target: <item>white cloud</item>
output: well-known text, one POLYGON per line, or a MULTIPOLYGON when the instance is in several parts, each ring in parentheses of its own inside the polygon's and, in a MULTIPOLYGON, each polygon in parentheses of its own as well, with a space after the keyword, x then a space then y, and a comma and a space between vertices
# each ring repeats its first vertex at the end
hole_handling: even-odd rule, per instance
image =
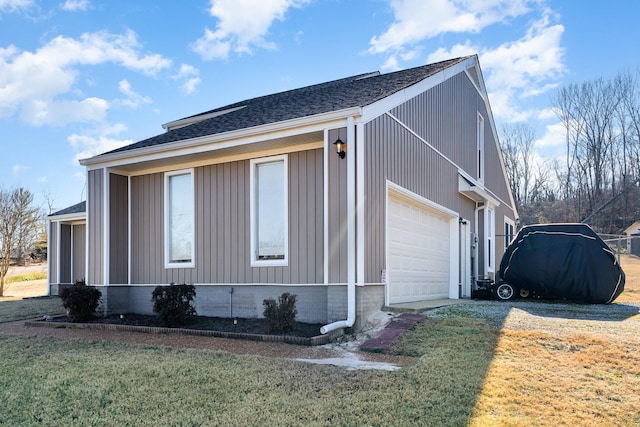
POLYGON ((151 97, 143 96, 132 90, 129 82, 125 78, 119 82, 119 91, 128 97, 126 99, 118 100, 118 103, 129 108, 135 109, 140 107, 141 105, 148 104, 152 102, 151 97))
POLYGON ((71 12, 81 11, 85 11, 89 8, 90 4, 89 0, 67 0, 62 4, 60 6, 63 10, 71 12))
POLYGON ((129 139, 118 139, 117 136, 128 129, 124 124, 116 124, 111 126, 106 126, 91 130, 85 134, 72 134, 67 138, 73 148, 77 151, 73 160, 75 165, 79 160, 84 159, 131 144, 133 141, 129 139))
POLYGON ((34 99, 23 102, 21 115, 23 120, 28 123, 37 126, 46 125, 59 126, 63 126, 73 122, 85 122, 98 121, 104 118, 109 107, 108 102, 100 98, 91 97, 80 101, 74 100, 49 100, 47 101, 34 99))
POLYGON ((0 0, 0 12, 13 12, 22 9, 26 9, 34 4, 33 0, 0 0))
POLYGON ((172 76, 174 80, 178 80, 182 81, 181 90, 186 94, 190 94, 194 92, 201 81, 199 77, 199 70, 191 65, 182 64, 179 71, 176 75, 172 76))
POLYGON ((129 31, 123 34, 113 34, 106 32, 87 33, 76 39, 58 36, 34 52, 26 51, 21 52, 14 46, 0 49, 0 116, 11 116, 20 110, 23 120, 36 125, 53 123, 55 116, 61 117, 65 123, 100 119, 108 107, 107 102, 96 98, 76 99, 60 99, 73 96, 72 91, 82 67, 112 63, 143 74, 152 76, 171 66, 171 61, 158 54, 146 54, 141 52, 141 47, 134 32, 129 31), (57 109, 62 109, 65 115, 55 113, 57 109), (89 107, 89 111, 83 111, 85 107, 89 107))
POLYGON ((29 167, 24 165, 19 164, 15 164, 12 168, 12 171, 13 175, 19 175, 23 172, 29 169, 29 167))
POLYGON ((565 145, 566 141, 566 129, 564 125, 560 122, 555 122, 555 123, 547 125, 545 129, 545 134, 539 139, 534 142, 534 146, 540 148, 547 148, 560 147, 565 145))
POLYGON ((383 53, 401 51, 405 50, 408 46, 445 33, 475 33, 492 24, 527 13, 529 9, 527 5, 531 0, 487 0, 481 1, 459 0, 391 0, 391 6, 396 20, 382 35, 371 37, 369 53, 383 53))
POLYGON ((539 116, 540 112, 533 109, 523 109, 520 105, 521 100, 546 93, 559 85, 559 79, 567 72, 563 61, 564 51, 561 47, 561 39, 565 28, 561 25, 551 23, 552 13, 548 10, 543 10, 540 19, 534 21, 523 36, 518 40, 506 42, 497 47, 473 46, 469 40, 464 44, 455 45, 449 49, 440 48, 430 55, 427 62, 431 62, 478 53, 485 77, 490 96, 493 113, 507 121, 520 121, 539 116))
POLYGON ((266 40, 265 38, 273 21, 277 20, 282 21, 288 9, 292 7, 301 7, 311 0, 262 0, 258 2, 251 0, 210 0, 210 8, 209 13, 218 20, 215 30, 205 29, 205 34, 192 45, 192 49, 205 60, 222 59, 227 58, 230 52, 241 53, 251 53, 253 48, 275 49, 275 44, 266 40))

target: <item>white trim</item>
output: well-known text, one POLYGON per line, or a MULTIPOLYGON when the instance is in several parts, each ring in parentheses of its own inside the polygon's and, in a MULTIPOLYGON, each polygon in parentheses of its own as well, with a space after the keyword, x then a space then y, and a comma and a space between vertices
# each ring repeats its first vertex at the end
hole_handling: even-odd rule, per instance
POLYGON ((85 180, 87 188, 86 198, 85 205, 85 218, 86 222, 85 237, 85 281, 87 285, 90 285, 91 278, 89 270, 90 262, 89 258, 90 252, 89 240, 90 230, 89 214, 90 206, 90 194, 89 187, 90 189, 89 176, 89 171, 85 169, 85 180))
POLYGON ((496 251, 495 226, 495 207, 488 203, 486 206, 484 218, 484 248, 485 258, 484 256, 485 271, 487 274, 491 273, 495 273, 496 270, 495 265, 496 259, 495 255, 496 251), (492 241, 492 245, 488 244, 492 241))
POLYGON ((476 149, 476 178, 479 182, 484 184, 486 174, 485 167, 485 139, 484 135, 485 129, 485 119, 479 111, 477 114, 476 131, 477 140, 476 149))
POLYGON ((195 229, 196 225, 195 220, 195 207, 194 168, 189 168, 165 172, 164 177, 164 222, 163 226, 164 234, 164 269, 183 268, 195 268, 195 248, 196 244, 195 237, 196 234, 195 229), (169 210, 170 206, 169 199, 169 183, 171 176, 189 175, 191 190, 192 216, 191 220, 192 224, 191 249, 191 262, 174 263, 170 262, 170 245, 169 238, 170 234, 169 225, 169 210))
POLYGON ((288 266, 289 254, 288 236, 289 220, 289 187, 288 164, 288 155, 283 155, 251 159, 250 163, 250 253, 251 267, 288 266), (257 219, 256 213, 255 174, 256 166, 265 163, 274 163, 283 161, 284 187, 283 191, 284 201, 284 259, 272 260, 259 260, 256 258, 257 250, 256 242, 257 238, 256 231, 256 223, 257 219))
MULTIPOLYGON (((46 296, 51 296, 51 286, 52 282, 51 277, 52 265, 50 253, 48 253, 47 256, 47 292, 46 296)), ((50 251, 51 245, 51 234, 52 224, 51 220, 47 220, 47 250, 50 251)))
POLYGON ((323 281, 325 285, 329 285, 329 205, 329 149, 330 145, 329 136, 329 130, 325 128, 324 135, 323 164, 323 212, 323 237, 324 241, 323 246, 323 281))
POLYGON ((56 245, 57 249, 57 257, 56 262, 57 260, 56 277, 56 283, 60 285, 61 275, 60 273, 61 269, 60 270, 61 262, 61 222, 57 222, 56 227, 56 234, 57 240, 56 245))
POLYGON ((108 285, 109 283, 110 250, 109 240, 110 228, 110 211, 109 198, 110 186, 109 184, 110 178, 109 168, 103 168, 103 210, 102 214, 103 218, 103 284, 108 285))
POLYGON ((127 240, 128 254, 127 277, 127 282, 131 284, 132 278, 132 251, 133 247, 132 240, 132 198, 131 194, 132 182, 131 176, 127 176, 127 216, 128 220, 127 227, 127 240))
POLYGON ((70 228, 70 283, 75 283, 74 274, 74 226, 73 224, 69 224, 70 228))
POLYGON ((450 246, 449 257, 450 261, 449 272, 449 299, 459 299, 459 271, 460 267, 459 262, 459 226, 458 222, 459 216, 457 212, 423 197, 386 179, 385 208, 385 264, 387 271, 387 279, 385 289, 385 305, 389 305, 390 297, 389 268, 391 264, 390 260, 389 217, 389 200, 392 195, 420 203, 449 217, 450 246))
POLYGON ((382 115, 387 112, 424 92, 425 92, 442 83, 465 70, 476 63, 476 57, 472 56, 437 73, 415 84, 384 98, 367 106, 362 109, 362 122, 366 123, 382 115))
POLYGON ((361 107, 355 107, 311 116, 283 121, 211 135, 165 143, 142 148, 104 154, 89 158, 80 160, 80 165, 96 168, 100 165, 116 166, 142 162, 160 158, 167 158, 180 155, 240 146, 256 142, 263 142, 269 140, 313 132, 320 132, 331 126, 332 122, 343 123, 346 117, 361 115, 361 107))
POLYGON ((86 212, 82 212, 78 213, 73 213, 60 215, 52 216, 47 217, 48 220, 54 222, 61 222, 80 221, 84 221, 86 218, 86 212))
MULTIPOLYGON (((253 286, 276 287, 313 287, 326 288, 328 286, 322 283, 265 283, 261 282, 257 283, 233 283, 229 282, 213 283, 202 283, 198 282, 192 284, 197 287, 201 286, 214 287, 248 287, 253 286)), ((128 284, 121 283, 117 284, 112 284, 108 286, 113 287, 115 286, 120 287, 146 287, 169 286, 169 283, 151 283, 147 284, 143 283, 134 283, 128 284)), ((341 287, 346 285, 345 283, 332 283, 328 285, 329 286, 341 287)), ((103 286, 102 284, 97 286, 103 286)))
POLYGON ((510 225, 513 229, 511 239, 507 242, 506 237, 507 239, 506 232, 505 235, 505 244, 504 248, 506 251, 506 249, 516 235, 517 234, 516 232, 515 221, 505 215, 503 225, 510 225))
POLYGON ((357 218, 356 222, 357 226, 356 236, 357 240, 357 253, 356 257, 357 263, 357 275, 356 284, 359 286, 364 286, 366 281, 365 272, 365 202, 365 150, 364 123, 359 123, 356 127, 355 151, 357 164, 356 168, 357 176, 356 200, 357 218))

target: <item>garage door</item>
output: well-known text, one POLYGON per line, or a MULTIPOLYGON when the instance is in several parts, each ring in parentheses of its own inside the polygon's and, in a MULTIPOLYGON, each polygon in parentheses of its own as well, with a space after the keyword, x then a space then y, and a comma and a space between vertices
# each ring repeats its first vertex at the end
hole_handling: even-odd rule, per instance
POLYGON ((450 254, 451 242, 450 217, 424 204, 402 196, 390 194, 388 218, 389 235, 388 298, 389 304, 448 298, 451 265, 450 254))

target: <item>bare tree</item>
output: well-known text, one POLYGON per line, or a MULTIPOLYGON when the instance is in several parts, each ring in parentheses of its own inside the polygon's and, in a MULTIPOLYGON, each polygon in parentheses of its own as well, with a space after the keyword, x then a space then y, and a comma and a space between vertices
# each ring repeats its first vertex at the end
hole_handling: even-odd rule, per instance
POLYGON ((0 296, 4 296, 5 278, 10 266, 12 258, 23 258, 26 249, 34 242, 33 239, 37 237, 39 218, 38 213, 38 209, 33 207, 33 194, 23 188, 20 188, 9 191, 0 188, 0 296))

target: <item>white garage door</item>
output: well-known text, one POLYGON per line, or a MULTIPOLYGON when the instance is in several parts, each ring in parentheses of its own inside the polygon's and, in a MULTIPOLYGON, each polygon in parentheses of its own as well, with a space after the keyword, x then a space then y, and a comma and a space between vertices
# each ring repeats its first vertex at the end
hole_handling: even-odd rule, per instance
POLYGON ((448 298, 451 264, 450 255, 451 251, 450 218, 425 204, 400 196, 390 194, 388 218, 389 235, 388 298, 389 304, 448 298))

